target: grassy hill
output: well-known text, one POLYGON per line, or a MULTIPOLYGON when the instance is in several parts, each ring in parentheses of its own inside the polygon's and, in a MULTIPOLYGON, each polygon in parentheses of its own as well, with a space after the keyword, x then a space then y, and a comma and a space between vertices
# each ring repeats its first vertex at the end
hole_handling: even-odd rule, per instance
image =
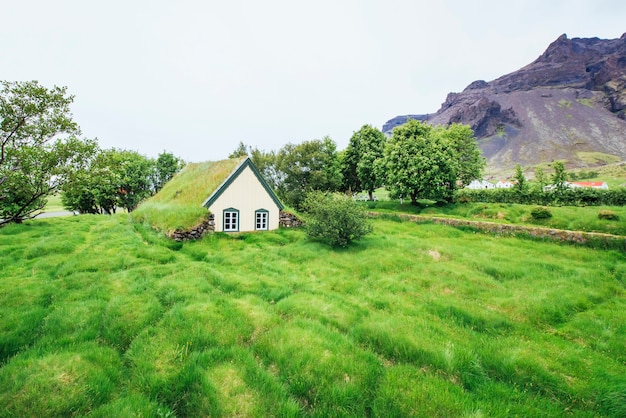
POLYGON ((241 161, 241 159, 228 159, 215 162, 190 163, 170 180, 157 194, 141 204, 132 214, 133 221, 149 224, 154 228, 168 234, 176 230, 188 230, 204 221, 208 215, 207 209, 201 206, 204 200, 221 184, 225 177, 233 171, 241 161))
POLYGON ((124 216, 85 216, 36 220, 0 228, 0 416, 473 416, 626 416, 626 266, 624 253, 510 238, 493 237, 436 225, 423 225, 380 219, 374 221, 375 232, 347 250, 335 251, 306 239, 303 231, 291 229, 229 236, 217 233, 197 242, 175 243, 124 216))

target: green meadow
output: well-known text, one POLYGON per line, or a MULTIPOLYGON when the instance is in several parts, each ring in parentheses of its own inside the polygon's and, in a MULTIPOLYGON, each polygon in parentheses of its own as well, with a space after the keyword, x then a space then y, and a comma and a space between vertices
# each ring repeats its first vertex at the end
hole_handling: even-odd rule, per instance
POLYGON ((374 232, 346 250, 334 250, 306 238, 304 231, 291 229, 236 235, 213 234, 198 242, 177 243, 122 214, 111 216, 82 216, 34 220, 0 229, 0 416, 182 417, 187 416, 424 416, 490 417, 495 416, 626 416, 626 255, 621 252, 482 234, 434 224, 415 224, 390 218, 373 220, 374 232))

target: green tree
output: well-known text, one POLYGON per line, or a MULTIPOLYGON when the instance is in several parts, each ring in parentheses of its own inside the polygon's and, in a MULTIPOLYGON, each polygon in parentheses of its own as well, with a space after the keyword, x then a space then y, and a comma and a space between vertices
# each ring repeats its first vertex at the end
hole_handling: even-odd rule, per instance
POLYGON ((241 141, 240 141, 236 149, 228 155, 228 158, 238 158, 246 156, 250 155, 251 147, 247 146, 241 141))
POLYGON ((63 190, 62 201, 65 207, 71 210, 77 210, 84 213, 115 213, 117 207, 123 207, 130 213, 142 200, 151 195, 153 191, 152 184, 155 167, 155 162, 135 151, 111 149, 100 151, 88 167, 75 175, 63 190))
POLYGON ((460 183, 460 187, 465 187, 473 180, 482 178, 482 174, 486 164, 485 158, 482 155, 481 151, 478 147, 474 133, 469 125, 458 124, 454 123, 446 127, 436 127, 434 133, 444 140, 450 142, 453 149, 456 155, 452 161, 457 164, 455 168, 457 179, 460 183))
POLYGON ((392 137, 387 142, 384 152, 384 157, 377 166, 380 175, 384 176, 386 185, 392 196, 403 197, 409 197, 412 203, 417 204, 417 199, 429 199, 439 201, 450 201, 456 187, 456 183, 459 170, 459 164, 456 160, 458 156, 452 142, 444 135, 434 129, 431 125, 414 120, 408 122, 394 129, 392 137))
POLYGON ((43 209, 50 194, 56 193, 75 171, 80 170, 94 153, 97 147, 96 141, 79 139, 80 129, 72 119, 69 107, 73 100, 73 96, 68 95, 65 87, 44 88, 35 81, 25 82, 12 82, 2 81, 0 95, 0 225, 34 217, 36 211, 43 209))
POLYGON ((69 210, 77 211, 81 213, 101 213, 110 214, 115 213, 116 209, 119 204, 119 195, 121 188, 121 175, 119 161, 116 157, 116 151, 112 150, 99 151, 86 169, 76 172, 63 187, 61 197, 64 207, 69 210))
POLYGON ((338 191, 341 185, 341 168, 335 142, 327 136, 320 140, 305 141, 299 144, 287 144, 279 151, 276 157, 276 167, 278 183, 277 190, 281 197, 290 204, 299 207, 307 193, 314 190, 327 191, 338 191))
POLYGON ((256 148, 250 149, 250 159, 266 181, 271 185, 273 189, 278 190, 278 186, 282 183, 283 179, 281 173, 277 169, 276 163, 277 159, 277 155, 275 151, 266 152, 256 148))
POLYGON ((355 132, 351 138, 346 149, 340 154, 340 159, 342 178, 342 189, 352 193, 359 192, 363 189, 357 173, 357 169, 361 154, 361 145, 360 143, 361 137, 355 132))
POLYGON ((147 157, 142 155, 135 151, 123 150, 112 150, 112 154, 113 167, 119 169, 120 180, 118 192, 118 200, 121 206, 129 212, 135 209, 140 202, 152 194, 151 181, 151 175, 153 171, 154 162, 147 157))
POLYGON ((382 181, 377 174, 376 165, 376 161, 382 158, 386 139, 385 135, 379 130, 369 125, 363 125, 359 131, 354 132, 346 149, 342 164, 343 183, 346 190, 355 191, 366 190, 369 195, 369 199, 372 200, 374 190, 382 185, 382 181))
POLYGON ((154 193, 158 192, 175 174, 183 168, 185 164, 183 160, 175 156, 171 153, 164 151, 159 154, 154 164, 153 183, 154 193))
POLYGON ((535 181, 536 183, 539 191, 543 191, 544 186, 547 184, 547 179, 544 171, 541 167, 537 167, 535 170, 535 175, 534 173, 535 181))
POLYGON ((514 178, 516 182, 514 186, 514 189, 521 193, 527 191, 528 187, 527 181, 522 168, 520 164, 517 164, 515 173, 514 178))
POLYGON ((307 235, 313 238, 319 239, 335 247, 347 247, 351 242, 359 239, 372 231, 372 227, 369 223, 364 209, 350 198, 344 195, 315 191, 309 193, 303 203, 303 207, 307 213, 306 218, 306 227, 307 235))
POLYGON ((557 192, 561 193, 567 189, 567 173, 564 166, 563 162, 559 161, 555 161, 553 165, 554 171, 552 178, 552 182, 557 192))

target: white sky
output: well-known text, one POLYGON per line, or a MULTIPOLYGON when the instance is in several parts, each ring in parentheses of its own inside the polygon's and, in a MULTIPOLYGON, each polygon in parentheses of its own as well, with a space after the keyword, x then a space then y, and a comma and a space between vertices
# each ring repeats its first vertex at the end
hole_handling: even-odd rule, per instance
POLYGON ((288 142, 297 143, 329 135, 343 150, 353 132, 366 123, 381 128, 384 122, 399 114, 436 113, 448 92, 459 92, 476 79, 492 80, 534 61, 558 36, 618 38, 626 31, 626 2, 614 0, 544 0, 494 1, 322 0, 302 2, 296 0, 232 1, 171 0, 23 0, 4 3, 0 11, 0 79, 11 81, 37 80, 45 86, 66 86, 75 99, 71 110, 85 137, 97 137, 101 146, 136 150, 153 158, 164 149, 188 161, 222 160, 241 142, 266 150, 277 150, 288 142))

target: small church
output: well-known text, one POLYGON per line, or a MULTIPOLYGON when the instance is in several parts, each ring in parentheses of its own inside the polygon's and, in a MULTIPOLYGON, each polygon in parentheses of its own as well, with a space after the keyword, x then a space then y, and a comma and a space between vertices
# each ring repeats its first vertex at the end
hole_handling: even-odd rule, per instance
POLYGON ((149 224, 155 229, 178 241, 199 239, 206 233, 210 231, 231 233, 274 230, 282 226, 290 227, 302 225, 294 215, 282 211, 283 206, 278 198, 249 157, 197 163, 189 163, 169 181, 163 187, 159 192, 139 205, 132 215, 134 221, 149 224))
POLYGON ((241 232, 271 230, 278 229, 280 212, 284 207, 252 162, 249 157, 245 157, 236 167, 205 200, 202 205, 210 211, 214 218, 215 231, 222 232, 241 232))

